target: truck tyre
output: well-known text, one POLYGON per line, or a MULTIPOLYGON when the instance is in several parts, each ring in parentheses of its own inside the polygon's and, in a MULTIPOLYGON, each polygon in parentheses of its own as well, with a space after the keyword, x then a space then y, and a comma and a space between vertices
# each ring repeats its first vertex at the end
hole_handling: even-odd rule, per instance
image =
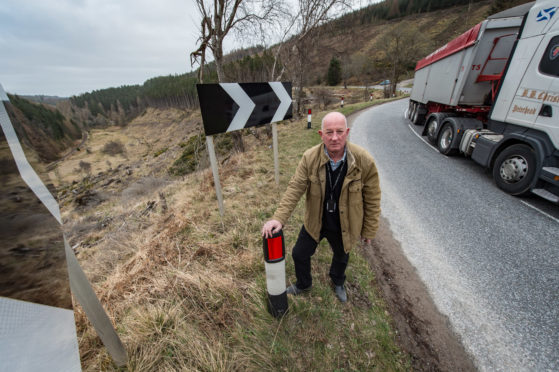
POLYGON ((410 101, 409 104, 408 109, 406 115, 406 116, 410 121, 412 117, 412 115, 413 109, 415 104, 413 103, 415 102, 410 101))
POLYGON ((447 117, 450 115, 446 113, 434 113, 429 116, 427 124, 424 130, 423 135, 427 136, 428 141, 433 144, 436 144, 437 142, 440 126, 447 117))
POLYGON ((425 130, 428 141, 433 144, 436 144, 439 130, 441 122, 442 122, 443 118, 441 118, 437 115, 434 115, 430 117, 425 130))
POLYGON ((408 117, 411 122, 413 118, 416 110, 417 110, 417 103, 413 102, 412 102, 410 106, 410 108, 408 113, 408 117))
POLYGON ((453 155, 457 152, 457 148, 453 148, 455 135, 455 131, 452 125, 447 122, 443 126, 440 132, 437 143, 437 147, 440 153, 444 155, 449 155, 447 156, 453 155))
POLYGON ((412 122, 415 125, 424 125, 425 115, 426 114, 422 113, 422 109, 421 104, 417 103, 415 109, 413 113, 412 122))
POLYGON ((433 144, 436 142, 437 128, 438 130, 439 123, 438 119, 435 115, 429 119, 429 120, 427 124, 426 131, 426 135, 429 142, 433 144))
POLYGON ((493 176, 498 187, 504 191, 512 195, 519 196, 529 193, 532 182, 536 172, 536 156, 531 147, 523 144, 516 144, 507 148, 500 153, 495 162, 493 168, 493 176))

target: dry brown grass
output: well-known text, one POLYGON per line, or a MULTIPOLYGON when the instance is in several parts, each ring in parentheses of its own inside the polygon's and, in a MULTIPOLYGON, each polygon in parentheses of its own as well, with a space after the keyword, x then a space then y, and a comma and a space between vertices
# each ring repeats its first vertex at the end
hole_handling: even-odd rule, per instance
MULTIPOLYGON (((206 169, 183 178, 159 182, 149 178, 148 185, 131 182, 121 190, 132 190, 126 198, 119 195, 95 208, 77 211, 68 207, 62 210, 74 245, 78 245, 78 257, 112 320, 128 352, 129 360, 126 371, 234 371, 348 369, 400 370, 406 368, 405 358, 396 348, 382 304, 371 286, 372 275, 363 261, 357 258, 353 261, 348 284, 352 303, 345 307, 336 302, 328 285, 327 262, 330 256, 324 248, 317 254, 316 285, 310 297, 290 299, 290 313, 281 320, 275 320, 266 311, 266 292, 260 233, 261 223, 270 218, 303 150, 319 140, 315 130, 307 131, 305 120, 278 125, 280 154, 281 186, 275 186, 271 140, 263 136, 245 135, 246 153, 232 155, 220 165, 220 176, 225 202, 225 217, 219 216, 211 171, 206 169), (157 201, 159 192, 165 195, 169 209, 146 208, 150 201, 157 201), (91 228, 79 229, 80 224, 91 226, 105 220, 112 221, 100 232, 91 228)), ((80 307, 76 305, 76 317, 83 370, 117 370, 80 307)), ((284 229, 290 248, 300 227, 303 209, 300 204, 290 222, 284 229)), ((293 278, 293 267, 288 257, 288 279, 293 278)), ((318 128, 321 115, 314 115, 313 127, 318 128)), ((149 169, 138 169, 139 175, 150 174, 149 169)))

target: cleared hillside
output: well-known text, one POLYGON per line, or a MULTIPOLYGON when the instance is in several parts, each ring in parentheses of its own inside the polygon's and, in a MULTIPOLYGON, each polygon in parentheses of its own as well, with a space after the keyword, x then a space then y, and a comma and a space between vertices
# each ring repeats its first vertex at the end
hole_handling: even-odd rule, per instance
MULTIPOLYGON (((491 8, 491 1, 484 1, 468 5, 458 6, 432 12, 417 14, 385 21, 378 20, 373 23, 360 25, 354 24, 347 27, 325 26, 322 31, 315 47, 311 50, 310 57, 311 61, 310 84, 323 83, 327 72, 329 62, 332 57, 338 58, 342 63, 342 68, 347 67, 357 55, 368 57, 372 66, 368 72, 368 76, 364 76, 363 71, 349 69, 348 84, 360 84, 364 81, 375 82, 383 80, 388 77, 391 71, 391 67, 385 60, 383 44, 390 36, 390 32, 395 28, 408 28, 416 30, 420 33, 424 43, 422 54, 417 55, 416 61, 420 59, 485 19, 491 8)), ((414 64, 408 67, 407 79, 413 76, 414 64)))

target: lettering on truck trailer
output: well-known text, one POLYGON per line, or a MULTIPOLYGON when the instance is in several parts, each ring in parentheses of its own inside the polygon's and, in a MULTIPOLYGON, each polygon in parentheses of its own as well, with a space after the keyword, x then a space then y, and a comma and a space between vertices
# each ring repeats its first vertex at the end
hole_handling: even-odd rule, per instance
POLYGON ((512 111, 513 113, 516 112, 521 113, 527 115, 535 115, 536 111, 536 108, 525 106, 519 106, 515 104, 512 111))
POLYGON ((522 94, 516 94, 523 98, 527 98, 543 102, 547 102, 558 103, 559 101, 559 93, 555 92, 550 92, 542 91, 534 89, 526 88, 520 88, 518 92, 522 91, 522 94))

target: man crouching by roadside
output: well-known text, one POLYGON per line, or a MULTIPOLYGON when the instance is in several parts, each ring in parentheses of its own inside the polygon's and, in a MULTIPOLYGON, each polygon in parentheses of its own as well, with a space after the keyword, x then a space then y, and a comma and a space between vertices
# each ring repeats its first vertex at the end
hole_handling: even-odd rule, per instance
POLYGON ((323 118, 321 128, 318 132, 323 142, 305 151, 272 219, 263 224, 262 236, 268 238, 281 229, 286 223, 302 195, 306 192, 305 215, 304 222, 292 252, 297 281, 286 289, 288 294, 297 295, 312 288, 311 257, 315 252, 317 245, 323 238, 327 239, 333 252, 333 256, 329 274, 334 286, 335 295, 342 302, 347 302, 347 295, 344 285, 346 277, 345 272, 348 263, 350 250, 360 240, 367 244, 373 239, 378 227, 380 211, 380 190, 378 173, 372 156, 363 148, 347 141, 349 130, 346 117, 339 112, 330 112, 323 118))

